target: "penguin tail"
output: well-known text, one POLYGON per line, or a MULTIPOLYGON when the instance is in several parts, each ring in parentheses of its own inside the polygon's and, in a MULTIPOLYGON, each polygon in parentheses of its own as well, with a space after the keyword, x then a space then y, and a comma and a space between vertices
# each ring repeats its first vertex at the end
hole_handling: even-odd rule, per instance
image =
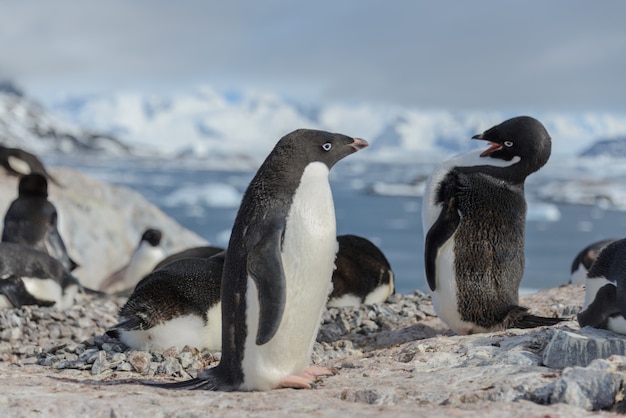
POLYGON ((519 328, 523 329, 547 326, 552 326, 567 320, 566 318, 554 317, 546 317, 529 314, 527 308, 518 306, 514 306, 508 312, 503 321, 504 327, 505 329, 512 328, 519 328))
POLYGON ((225 379, 220 375, 219 365, 204 370, 199 373, 197 378, 184 381, 167 383, 153 382, 144 382, 143 384, 148 386, 176 390, 198 390, 221 391, 232 391, 236 389, 234 385, 227 383, 225 379))

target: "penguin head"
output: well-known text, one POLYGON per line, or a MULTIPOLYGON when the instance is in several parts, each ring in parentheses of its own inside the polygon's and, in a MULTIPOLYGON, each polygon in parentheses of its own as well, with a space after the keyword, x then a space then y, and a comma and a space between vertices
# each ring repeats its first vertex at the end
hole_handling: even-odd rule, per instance
POLYGON ((276 146, 275 151, 291 154, 292 159, 298 158, 302 159, 304 163, 317 162, 321 162, 327 165, 330 170, 336 162, 351 154, 368 146, 367 141, 357 138, 353 138, 340 134, 317 130, 303 129, 299 129, 283 137, 276 146))
POLYGON ((532 117, 522 116, 509 119, 487 130, 483 133, 472 137, 472 139, 486 140, 490 143, 490 147, 479 155, 484 158, 495 158, 507 161, 518 160, 517 166, 522 167, 525 176, 540 169, 548 161, 551 151, 551 138, 542 123, 532 117))
POLYGON ((48 186, 46 178, 40 174, 33 173, 23 176, 20 180, 18 188, 18 193, 20 197, 36 197, 47 198, 48 194, 47 189, 48 186))
POLYGON ((155 247, 159 245, 162 238, 162 233, 160 230, 154 229, 147 229, 143 234, 141 240, 142 241, 144 241, 148 242, 151 246, 155 247))

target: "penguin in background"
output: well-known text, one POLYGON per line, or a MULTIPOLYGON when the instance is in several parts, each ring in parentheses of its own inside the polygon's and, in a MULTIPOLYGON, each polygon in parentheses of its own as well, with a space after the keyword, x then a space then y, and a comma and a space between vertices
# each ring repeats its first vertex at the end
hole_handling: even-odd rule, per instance
POLYGON ((588 272, 601 250, 609 244, 617 240, 615 239, 608 239, 595 242, 586 247, 577 254, 572 263, 570 271, 571 275, 569 283, 577 285, 585 283, 588 272))
POLYGON ((27 305, 52 306, 61 310, 66 309, 73 305, 77 293, 84 289, 76 278, 69 273, 59 261, 46 253, 35 249, 30 246, 14 243, 1 242, 0 247, 0 308, 12 308, 27 305))
POLYGON ((140 280, 152 271, 159 262, 165 258, 165 252, 161 245, 162 236, 162 232, 157 229, 150 228, 145 230, 136 248, 127 264, 104 279, 98 290, 110 293, 131 291, 140 280))
POLYGON ((5 215, 2 238, 2 242, 17 243, 27 245, 44 252, 59 260, 68 271, 72 271, 79 266, 69 255, 63 240, 57 228, 58 213, 55 207, 48 199, 48 184, 46 179, 42 174, 27 174, 20 179, 18 189, 18 197, 10 205, 5 215))
POLYGON ((626 335, 626 239, 620 239, 609 244, 602 249, 589 270, 585 284, 585 298, 582 311, 576 316, 581 327, 588 326, 610 330, 617 333, 626 335))
POLYGON ((221 282, 225 253, 223 252, 209 258, 186 258, 175 260, 150 273, 139 282, 125 304, 119 311, 120 321, 106 332, 111 336, 115 336, 128 346, 138 350, 164 350, 173 346, 181 349, 186 345, 200 349, 220 350, 222 337, 221 305, 220 298, 221 282))
POLYGON ((483 151, 474 150, 443 162, 432 174, 427 183, 423 203, 422 217, 425 234, 425 273, 432 295, 434 308, 440 319, 459 335, 513 328, 526 328, 554 325, 563 319, 541 317, 529 314, 525 308, 518 305, 520 284, 524 270, 524 247, 526 204, 524 193, 524 183, 527 176, 537 171, 548 161, 551 150, 551 139, 543 125, 534 118, 523 116, 506 120, 471 139, 489 141, 489 148, 483 151))
POLYGON ((51 181, 58 186, 61 187, 63 186, 53 177, 49 174, 39 159, 34 155, 28 152, 18 148, 10 148, 0 145, 0 166, 3 167, 7 174, 20 177, 26 175, 37 173, 43 175, 46 179, 51 181))
POLYGON ((328 132, 302 129, 286 135, 280 140, 261 166, 247 188, 235 220, 225 258, 221 292, 222 314, 222 356, 219 365, 204 370, 194 379, 177 383, 151 384, 159 387, 216 390, 268 390, 279 387, 310 388, 316 377, 332 374, 328 369, 309 366, 313 347, 331 286, 331 279, 337 247, 334 205, 328 177, 331 168, 341 159, 367 146, 366 141, 328 132))
POLYGON ((327 306, 332 307, 341 307, 358 306, 362 304, 368 304, 383 303, 395 291, 394 274, 388 261, 380 249, 370 241, 362 237, 348 234, 337 236, 338 250, 335 262, 336 266, 332 278, 333 288, 327 306))

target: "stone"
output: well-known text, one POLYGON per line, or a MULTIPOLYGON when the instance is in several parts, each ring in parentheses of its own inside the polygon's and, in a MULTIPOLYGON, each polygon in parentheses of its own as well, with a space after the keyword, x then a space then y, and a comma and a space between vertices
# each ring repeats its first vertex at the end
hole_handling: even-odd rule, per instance
POLYGON ((543 353, 543 363, 550 368, 561 369, 573 366, 586 366, 596 359, 607 358, 613 355, 626 355, 626 339, 622 336, 607 330, 597 329, 589 327, 585 327, 577 331, 564 329, 556 330, 551 340, 543 353))

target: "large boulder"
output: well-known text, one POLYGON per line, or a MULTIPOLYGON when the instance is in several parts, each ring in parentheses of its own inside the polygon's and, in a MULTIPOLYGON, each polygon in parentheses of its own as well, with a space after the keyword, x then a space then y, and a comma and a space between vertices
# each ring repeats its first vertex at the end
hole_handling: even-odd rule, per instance
MULTIPOLYGON (((144 198, 140 193, 123 187, 113 186, 89 177, 77 171, 65 168, 49 168, 50 173, 64 186, 60 187, 49 183, 49 200, 57 207, 59 228, 70 255, 81 266, 73 272, 85 286, 97 288, 101 281, 114 271, 126 264, 137 245, 145 229, 156 228, 163 232, 162 244, 167 254, 193 246, 206 245, 207 241, 191 231, 186 229, 144 198)), ((18 179, 0 173, 0 214, 3 219, 9 205, 17 197, 18 179)))

